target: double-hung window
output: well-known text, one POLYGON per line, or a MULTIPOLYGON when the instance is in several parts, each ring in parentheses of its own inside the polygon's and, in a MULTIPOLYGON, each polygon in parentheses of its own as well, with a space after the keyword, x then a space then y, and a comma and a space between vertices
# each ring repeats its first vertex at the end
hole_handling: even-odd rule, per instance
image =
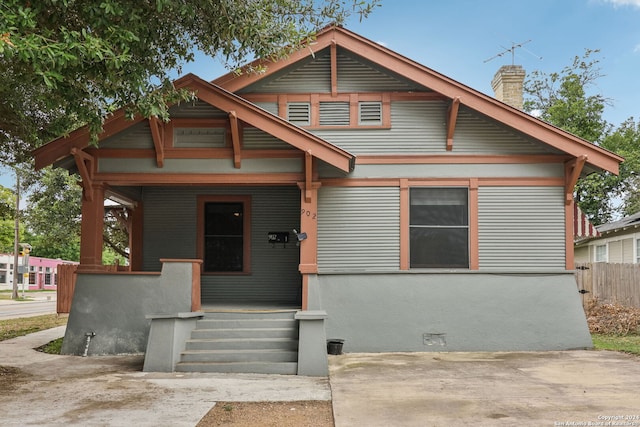
POLYGON ((469 268, 469 197, 467 188, 447 187, 427 188, 417 187, 410 189, 410 244, 409 255, 411 268, 469 268))

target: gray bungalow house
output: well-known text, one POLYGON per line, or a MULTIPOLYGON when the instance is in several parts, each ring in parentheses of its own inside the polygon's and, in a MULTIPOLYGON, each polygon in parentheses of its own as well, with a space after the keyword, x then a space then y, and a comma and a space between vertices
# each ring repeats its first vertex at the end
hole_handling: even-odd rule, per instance
POLYGON ((314 43, 280 62, 259 61, 268 67, 264 74, 227 74, 210 83, 190 74, 176 81, 175 86, 194 90, 198 101, 171 106, 170 122, 143 119, 127 120, 121 111, 108 118, 98 147, 89 146, 87 129, 79 129, 34 151, 37 168, 53 165, 81 173, 83 185, 81 259, 63 352, 74 354, 109 354, 146 352, 145 370, 269 372, 327 375, 326 339, 343 339, 345 352, 432 351, 559 350, 592 346, 573 275, 573 188, 579 176, 603 169, 616 174, 622 158, 451 79, 343 28, 322 29, 314 43), (130 272, 107 272, 101 262, 104 199, 114 199, 127 208, 130 225, 130 272))

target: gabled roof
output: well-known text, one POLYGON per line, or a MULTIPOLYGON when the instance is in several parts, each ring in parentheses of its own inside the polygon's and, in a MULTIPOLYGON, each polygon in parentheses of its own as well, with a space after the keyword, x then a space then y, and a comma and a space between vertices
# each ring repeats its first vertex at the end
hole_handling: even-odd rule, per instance
MULTIPOLYGON (((238 119, 265 132, 346 172, 353 170, 355 162, 355 156, 327 141, 291 123, 220 87, 206 81, 192 74, 189 74, 173 82, 177 89, 187 88, 194 91, 199 99, 227 113, 234 111, 238 119)), ((70 133, 68 136, 59 138, 33 151, 36 169, 40 169, 70 155, 73 148, 82 149, 89 147, 89 132, 86 126, 70 133)), ((123 110, 118 110, 104 122, 103 130, 98 139, 103 140, 144 120, 141 116, 129 121, 126 117, 123 110)))
POLYGON ((640 227, 640 212, 621 219, 620 220, 601 225, 596 227, 600 234, 608 234, 629 229, 633 229, 634 230, 640 227))
POLYGON ((233 92, 237 92, 322 50, 334 44, 352 52, 383 68, 387 69, 443 95, 452 100, 458 98, 460 103, 489 117, 577 158, 586 155, 586 162, 590 167, 607 171, 617 174, 619 165, 623 158, 574 135, 547 123, 456 81, 344 28, 332 26, 326 28, 318 33, 315 41, 283 60, 275 62, 267 60, 256 60, 249 66, 266 65, 266 72, 261 74, 251 73, 229 73, 214 80, 213 83, 233 92))

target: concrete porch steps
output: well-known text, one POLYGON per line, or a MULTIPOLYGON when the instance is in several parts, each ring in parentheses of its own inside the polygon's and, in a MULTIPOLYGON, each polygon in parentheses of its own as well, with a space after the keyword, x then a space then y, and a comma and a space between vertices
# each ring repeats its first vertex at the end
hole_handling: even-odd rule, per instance
POLYGON ((285 310, 245 311, 235 310, 233 311, 205 312, 204 318, 198 321, 188 340, 177 364, 174 370, 184 372, 258 373, 271 374, 297 374, 298 344, 298 321, 294 319, 295 310, 285 310))

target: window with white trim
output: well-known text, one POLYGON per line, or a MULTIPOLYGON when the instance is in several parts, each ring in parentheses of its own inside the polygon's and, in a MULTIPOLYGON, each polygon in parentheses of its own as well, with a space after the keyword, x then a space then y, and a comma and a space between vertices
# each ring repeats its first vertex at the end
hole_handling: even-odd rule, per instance
POLYGON ((410 188, 410 245, 409 256, 411 268, 469 268, 469 215, 468 188, 455 188, 451 187, 425 188, 410 188))
POLYGON ((636 263, 640 264, 640 239, 636 239, 636 263))
POLYGON ((606 262, 607 260, 607 249, 606 244, 602 245, 597 245, 595 248, 595 262, 606 262))

